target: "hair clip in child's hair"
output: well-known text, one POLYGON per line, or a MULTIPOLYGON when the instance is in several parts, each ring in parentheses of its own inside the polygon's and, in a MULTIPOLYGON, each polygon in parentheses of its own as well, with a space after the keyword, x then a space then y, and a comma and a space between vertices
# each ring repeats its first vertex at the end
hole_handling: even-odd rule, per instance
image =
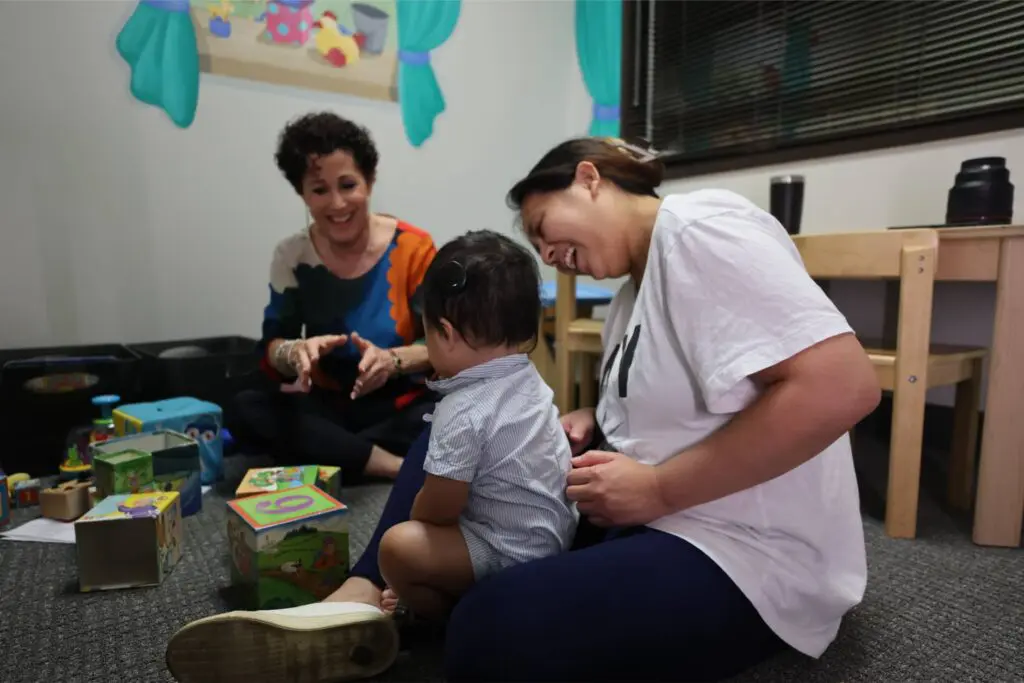
POLYGON ((465 267, 458 261, 452 260, 440 267, 438 273, 438 281, 443 291, 449 294, 453 294, 459 292, 465 287, 467 279, 467 273, 465 267))

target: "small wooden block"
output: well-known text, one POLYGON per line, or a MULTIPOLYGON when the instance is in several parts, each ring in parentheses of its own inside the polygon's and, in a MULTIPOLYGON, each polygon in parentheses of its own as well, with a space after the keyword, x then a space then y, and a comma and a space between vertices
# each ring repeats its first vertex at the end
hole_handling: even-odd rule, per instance
POLYGON ((93 481, 71 481, 65 482, 55 487, 42 490, 39 495, 40 509, 42 516, 63 521, 71 521, 77 519, 87 512, 92 506, 89 491, 93 481))

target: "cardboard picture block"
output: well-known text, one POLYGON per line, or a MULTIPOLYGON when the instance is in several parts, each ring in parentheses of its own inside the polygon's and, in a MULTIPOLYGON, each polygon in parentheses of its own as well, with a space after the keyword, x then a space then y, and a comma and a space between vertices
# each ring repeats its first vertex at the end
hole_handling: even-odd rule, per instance
POLYGON ((74 523, 80 591, 104 590, 154 585, 159 584, 181 558, 182 524, 179 493, 175 492, 158 492, 143 494, 117 495, 105 498, 74 523))
POLYGON ((286 490, 312 484, 316 484, 318 475, 318 468, 306 466, 292 466, 286 467, 253 468, 249 469, 236 491, 236 498, 242 498, 248 496, 286 490))
POLYGON ((327 466, 320 466, 318 470, 317 486, 337 500, 341 501, 341 470, 339 467, 327 466))
POLYGON ((103 497, 123 494, 138 493, 149 487, 153 482, 153 465, 151 453, 137 450, 121 450, 115 453, 99 454, 93 459, 95 482, 99 494, 103 497))
POLYGON ((270 609, 290 607, 320 601, 338 588, 349 575, 349 537, 348 508, 311 484, 297 488, 238 499, 228 503, 228 534, 232 558, 232 582, 243 604, 252 609, 270 609))
POLYGON ((177 491, 181 497, 182 515, 186 517, 198 513, 202 508, 202 496, 200 450, 196 440, 184 434, 170 430, 159 430, 154 432, 137 434, 112 439, 91 445, 93 461, 97 457, 126 451, 147 452, 152 457, 153 480, 152 491, 177 491))

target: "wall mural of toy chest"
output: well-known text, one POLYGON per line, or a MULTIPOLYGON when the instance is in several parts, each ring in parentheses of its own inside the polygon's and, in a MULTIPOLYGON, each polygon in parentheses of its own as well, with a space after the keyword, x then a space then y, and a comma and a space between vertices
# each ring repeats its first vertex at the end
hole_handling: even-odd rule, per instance
POLYGON ((232 580, 244 604, 253 609, 285 608, 320 601, 338 588, 349 574, 349 535, 348 508, 315 486, 307 485, 297 488, 239 499, 228 502, 228 534, 232 557, 232 580))

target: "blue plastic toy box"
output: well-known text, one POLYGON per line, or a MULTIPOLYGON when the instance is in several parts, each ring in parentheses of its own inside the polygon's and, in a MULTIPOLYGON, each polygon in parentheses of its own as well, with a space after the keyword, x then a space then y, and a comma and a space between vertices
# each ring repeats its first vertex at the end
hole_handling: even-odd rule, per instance
POLYGON ((222 409, 215 404, 188 397, 180 397, 148 403, 127 404, 114 409, 113 416, 116 434, 121 436, 167 430, 183 433, 196 441, 199 446, 202 485, 211 484, 223 478, 223 468, 222 409))

